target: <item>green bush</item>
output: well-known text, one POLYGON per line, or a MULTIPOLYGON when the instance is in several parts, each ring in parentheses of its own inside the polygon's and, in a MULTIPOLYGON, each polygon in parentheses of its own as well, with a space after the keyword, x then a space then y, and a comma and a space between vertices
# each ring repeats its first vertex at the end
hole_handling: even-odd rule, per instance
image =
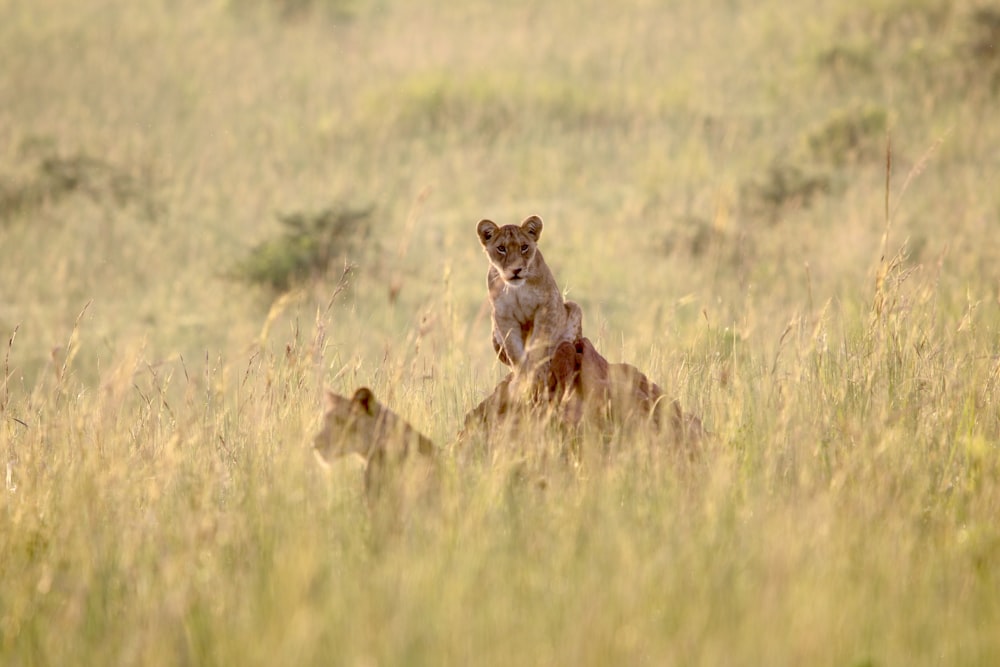
POLYGON ((64 155, 46 150, 38 158, 26 177, 18 180, 0 180, 0 222, 12 217, 29 212, 43 205, 58 202, 72 195, 83 195, 95 201, 109 202, 120 208, 132 203, 138 203, 144 208, 147 218, 156 219, 162 212, 156 200, 154 183, 151 172, 147 169, 126 167, 102 158, 83 153, 64 155))
POLYGON ((344 256, 366 236, 373 208, 330 207, 315 213, 295 212, 276 216, 284 229, 278 237, 258 243, 235 268, 235 276, 250 283, 263 285, 283 293, 313 277, 324 274, 334 259, 344 256))
POLYGON ((762 176, 751 180, 744 184, 741 189, 741 201, 745 212, 774 221, 786 210, 802 207, 808 207, 817 196, 829 192, 831 188, 831 180, 827 175, 820 173, 813 173, 797 165, 776 161, 771 163, 762 176))
POLYGON ((841 166, 879 157, 883 152, 885 136, 888 126, 888 115, 885 109, 879 106, 864 106, 836 111, 819 126, 808 134, 806 140, 812 155, 819 160, 841 166))
POLYGON ((358 10, 359 0, 230 0, 228 7, 236 13, 250 9, 264 9, 287 21, 311 17, 318 14, 337 20, 342 20, 352 18, 358 10))

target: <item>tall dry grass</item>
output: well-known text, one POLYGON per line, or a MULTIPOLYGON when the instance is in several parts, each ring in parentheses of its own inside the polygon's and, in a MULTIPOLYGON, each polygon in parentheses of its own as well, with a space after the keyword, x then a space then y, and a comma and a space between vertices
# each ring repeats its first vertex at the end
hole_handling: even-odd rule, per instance
POLYGON ((997 157, 996 84, 989 6, 961 2, 765 3, 466 3, 316 2, 133 3, 0 0, 0 326, 3 366, 0 388, 0 662, 6 665, 76 664, 994 664, 1000 652, 998 389, 997 157), (478 218, 517 221, 532 212, 546 219, 542 248, 560 283, 585 310, 585 331, 608 358, 635 363, 702 418, 713 435, 694 464, 639 436, 612 438, 607 453, 571 467, 544 455, 562 444, 552 433, 528 433, 513 451, 464 462, 451 444, 464 416, 499 380, 483 304, 486 263, 471 230, 478 218), (368 521, 358 465, 321 472, 308 449, 326 386, 346 394, 362 383, 440 445, 446 481, 440 507, 413 512, 400 534, 384 535, 368 521), (251 250, 279 233, 282 213, 373 206, 372 240, 282 296, 229 278, 251 250))

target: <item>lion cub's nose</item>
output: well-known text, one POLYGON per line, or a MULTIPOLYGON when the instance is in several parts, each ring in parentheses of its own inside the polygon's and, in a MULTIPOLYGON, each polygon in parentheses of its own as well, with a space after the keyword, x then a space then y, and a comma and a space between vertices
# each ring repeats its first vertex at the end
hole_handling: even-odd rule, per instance
POLYGON ((512 270, 512 278, 516 278, 520 277, 520 275, 523 269, 521 268, 516 268, 512 270))

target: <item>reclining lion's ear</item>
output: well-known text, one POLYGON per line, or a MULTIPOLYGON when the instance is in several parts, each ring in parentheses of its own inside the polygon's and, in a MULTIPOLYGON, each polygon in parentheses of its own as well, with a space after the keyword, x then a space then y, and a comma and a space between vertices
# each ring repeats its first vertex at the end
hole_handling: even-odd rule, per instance
POLYGON ((532 215, 524 220, 521 225, 521 229, 534 239, 536 242, 539 240, 543 226, 542 219, 536 215, 532 215))
POLYGON ((495 236, 499 228, 495 223, 487 219, 482 219, 477 226, 477 232, 481 243, 485 246, 488 242, 491 239, 495 236))
POLYGON ((366 387, 362 387, 357 389, 352 398, 352 407, 355 409, 373 416, 375 415, 378 404, 372 392, 366 387))

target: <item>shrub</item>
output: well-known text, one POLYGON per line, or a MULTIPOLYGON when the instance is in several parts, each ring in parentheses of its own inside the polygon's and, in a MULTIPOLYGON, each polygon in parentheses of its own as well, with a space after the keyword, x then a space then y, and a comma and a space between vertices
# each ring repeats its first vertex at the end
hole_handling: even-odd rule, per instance
POLYGON ((237 278, 284 292, 309 279, 325 273, 333 260, 345 255, 367 236, 373 209, 335 206, 313 213, 295 212, 276 216, 284 229, 278 237, 258 243, 244 259, 237 264, 234 273, 237 278))
POLYGON ((119 207, 123 207, 131 203, 138 203, 151 221, 157 219, 162 212, 156 200, 153 178, 150 169, 125 167, 85 153, 63 155, 45 150, 27 177, 19 180, 0 181, 0 221, 32 210, 44 205, 57 202, 72 195, 84 195, 95 201, 110 202, 119 207))
POLYGON ((817 195, 829 193, 831 186, 830 178, 826 174, 808 172, 797 165, 775 161, 767 169, 763 176, 745 183, 741 189, 741 201, 744 209, 747 213, 776 221, 785 210, 809 206, 817 195))
POLYGON ((815 158, 839 166, 852 164, 862 160, 880 157, 888 124, 888 115, 885 109, 877 106, 864 106, 837 111, 833 114, 817 128, 809 133, 806 139, 809 149, 815 158))

